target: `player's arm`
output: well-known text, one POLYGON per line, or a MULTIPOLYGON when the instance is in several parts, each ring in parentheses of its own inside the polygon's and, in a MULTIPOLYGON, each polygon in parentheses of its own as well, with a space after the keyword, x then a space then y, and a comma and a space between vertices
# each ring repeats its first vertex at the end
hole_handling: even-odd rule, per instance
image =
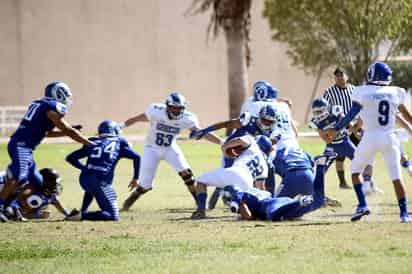
POLYGON ((352 104, 352 106, 349 112, 345 115, 343 119, 342 119, 335 125, 334 129, 328 129, 327 132, 329 136, 330 134, 330 138, 335 139, 338 131, 344 129, 342 128, 346 128, 353 119, 358 115, 362 108, 362 106, 359 102, 355 101, 353 101, 352 104))
POLYGON ((53 201, 52 202, 52 203, 58 211, 66 217, 69 215, 69 211, 63 206, 61 202, 58 198, 59 197, 55 196, 53 201))
POLYGON ((396 120, 399 125, 403 128, 407 130, 410 135, 412 135, 412 127, 405 119, 402 115, 398 114, 396 116, 396 120))
POLYGON ((265 185, 265 179, 259 179, 254 182, 254 187, 261 190, 266 190, 265 185))
MULTIPOLYGON (((204 137, 205 139, 211 142, 219 145, 222 144, 222 139, 216 135, 212 133, 207 133, 204 137)), ((190 134, 192 137, 192 134, 196 134, 200 129, 198 127, 194 127, 190 129, 191 133, 190 134)))
POLYGON ((296 123, 292 118, 291 121, 291 125, 294 132, 296 139, 298 136, 298 130, 296 124, 296 123))
POLYGON ((287 104, 290 109, 292 108, 292 101, 288 98, 278 97, 280 98, 276 98, 276 101, 281 102, 287 104))
POLYGON ((318 131, 317 129, 318 133, 322 140, 328 144, 332 142, 333 140, 330 135, 329 135, 327 131, 318 129, 318 131))
POLYGON ((141 161, 140 157, 131 147, 127 145, 122 149, 122 153, 121 156, 125 158, 132 159, 133 161, 134 172, 133 177, 128 186, 131 190, 135 188, 139 185, 139 181, 138 181, 140 170, 140 165, 141 161))
POLYGON ((77 150, 71 153, 66 157, 66 161, 74 167, 80 169, 80 170, 84 170, 86 167, 86 165, 81 162, 80 159, 87 157, 89 154, 90 150, 88 147, 84 147, 82 148, 77 150))
POLYGON ((404 120, 406 120, 407 123, 412 124, 412 115, 409 111, 404 104, 400 104, 398 107, 398 111, 399 110, 401 115, 404 120))
POLYGON ((246 220, 253 220, 254 218, 251 213, 250 210, 247 205, 244 201, 241 201, 239 207, 239 214, 240 212, 241 219, 246 220))
POLYGON ((62 131, 65 135, 78 142, 84 145, 94 145, 94 143, 90 141, 85 137, 77 130, 74 128, 67 122, 63 119, 63 116, 54 111, 50 110, 47 113, 47 117, 53 122, 56 127, 62 131))
MULTIPOLYGON (((55 137, 63 137, 67 135, 62 131, 60 130, 53 130, 51 131, 50 131, 46 133, 46 137, 52 138, 55 137)), ((79 131, 84 127, 81 125, 74 125, 72 126, 71 127, 79 131)))
POLYGON ((120 124, 122 128, 128 127, 138 122, 145 122, 149 121, 145 113, 140 113, 142 114, 139 114, 126 120, 123 124, 120 124))
POLYGON ((223 128, 232 129, 236 129, 241 127, 242 126, 239 118, 235 119, 233 119, 220 122, 211 125, 203 129, 196 130, 192 130, 190 137, 198 140, 209 133, 223 128))

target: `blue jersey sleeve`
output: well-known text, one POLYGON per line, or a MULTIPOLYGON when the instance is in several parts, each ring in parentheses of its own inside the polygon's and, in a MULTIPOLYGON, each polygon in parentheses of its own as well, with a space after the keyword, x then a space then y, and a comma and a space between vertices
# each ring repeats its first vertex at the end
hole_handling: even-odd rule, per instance
POLYGON ((134 170, 134 174, 133 178, 136 179, 140 178, 139 177, 140 169, 140 157, 130 146, 126 140, 123 140, 122 143, 122 148, 120 156, 124 158, 132 159, 133 161, 134 170))
POLYGON ((91 149, 94 146, 85 146, 73 152, 66 157, 66 161, 76 168, 83 170, 86 168, 86 165, 81 162, 80 159, 87 157, 90 155, 91 149))

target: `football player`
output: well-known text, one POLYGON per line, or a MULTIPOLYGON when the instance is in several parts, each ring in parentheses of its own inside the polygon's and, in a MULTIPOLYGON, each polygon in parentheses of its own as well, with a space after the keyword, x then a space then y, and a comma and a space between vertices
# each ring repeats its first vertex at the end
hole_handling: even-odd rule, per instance
POLYGON ((72 94, 68 86, 62 82, 52 82, 46 86, 44 98, 32 102, 20 123, 20 125, 11 137, 8 146, 8 152, 11 159, 11 163, 8 167, 6 184, 0 194, 0 220, 4 222, 8 219, 3 215, 4 203, 8 196, 16 190, 18 186, 22 185, 28 181, 32 182, 36 181, 41 189, 42 178, 38 171, 33 157, 33 153, 38 144, 46 137, 54 137, 67 136, 80 143, 87 145, 92 145, 93 143, 83 136, 80 132, 65 121, 64 117, 66 114, 72 98, 72 94), (53 130, 56 126, 59 130, 53 130))
POLYGON ((276 136, 280 137, 277 141, 277 149, 281 149, 285 147, 299 147, 299 144, 297 140, 298 133, 296 125, 292 117, 290 106, 290 102, 288 99, 278 98, 278 90, 272 86, 268 81, 257 81, 253 87, 253 96, 252 96, 246 100, 241 109, 241 115, 246 112, 248 112, 253 116, 257 116, 260 110, 263 106, 270 105, 276 110, 276 117, 277 121, 276 126, 274 129, 276 136))
POLYGON ((324 175, 327 168, 336 156, 336 153, 330 152, 326 152, 315 160, 317 165, 316 170, 316 175, 314 183, 314 190, 313 195, 305 196, 294 199, 287 197, 281 197, 271 198, 269 193, 267 192, 256 189, 249 189, 245 191, 239 191, 235 188, 226 188, 225 190, 230 192, 231 199, 230 206, 232 212, 240 214, 240 218, 244 220, 264 220, 275 221, 292 220, 300 217, 319 208, 323 205, 325 197, 324 192, 324 175))
POLYGON ((213 186, 222 188, 228 185, 234 185, 242 190, 246 190, 255 186, 261 188, 268 175, 268 167, 266 159, 267 155, 272 151, 272 141, 267 137, 262 135, 257 137, 256 141, 251 135, 246 135, 238 138, 231 139, 222 145, 222 150, 226 157, 234 159, 232 166, 225 168, 218 168, 210 172, 206 172, 197 178, 197 193, 198 207, 191 217, 193 219, 201 219, 206 217, 206 211, 205 213, 207 195, 206 186, 213 186))
MULTIPOLYGON (((142 170, 140 180, 136 188, 125 201, 121 210, 127 211, 139 197, 152 189, 154 177, 160 161, 164 160, 170 164, 177 172, 184 182, 196 203, 196 192, 194 175, 190 167, 176 141, 176 137, 182 130, 187 129, 193 132, 199 129, 199 124, 196 115, 186 110, 186 100, 179 92, 172 92, 167 98, 165 104, 156 103, 150 105, 146 111, 125 121, 123 127, 128 127, 138 122, 149 122, 150 126, 149 133, 144 143, 141 168, 142 170)), ((213 143, 220 144, 222 139, 212 134, 207 134, 206 139, 213 143)))
POLYGON ((120 128, 118 124, 109 120, 104 120, 98 127, 98 137, 90 138, 96 145, 92 147, 86 146, 69 154, 66 159, 72 166, 81 170, 79 180, 84 192, 83 202, 80 211, 75 210, 65 219, 70 220, 88 220, 119 221, 119 210, 117 204, 117 197, 112 184, 116 165, 121 158, 127 158, 133 160, 134 174, 128 186, 132 189, 139 185, 140 157, 130 146, 126 139, 120 136, 120 128), (101 210, 92 212, 88 212, 88 208, 94 197, 101 210), (83 158, 87 158, 86 165, 79 160, 83 158))
POLYGON ((334 126, 334 129, 327 130, 331 138, 335 138, 338 132, 345 127, 359 114, 363 122, 364 134, 355 152, 351 166, 352 176, 352 180, 358 201, 358 205, 356 211, 352 216, 351 221, 358 221, 364 216, 370 213, 362 187, 362 182, 359 176, 360 172, 364 169, 365 165, 373 160, 377 152, 381 152, 385 161, 387 167, 394 187, 400 210, 400 216, 401 222, 411 222, 408 212, 406 191, 402 180, 400 160, 400 143, 395 131, 396 116, 399 110, 399 116, 408 123, 412 125, 412 114, 406 109, 405 93, 404 89, 394 86, 390 86, 392 72, 390 68, 386 63, 380 62, 376 62, 369 67, 367 75, 367 84, 365 85, 356 87, 352 96, 353 104, 351 109, 347 115, 334 126))
MULTIPOLYGON (((211 131, 223 128, 236 129, 232 134, 227 137, 227 141, 237 137, 243 136, 247 134, 254 136, 260 135, 264 135, 268 137, 272 135, 275 125, 277 116, 276 115, 276 109, 271 105, 264 105, 258 112, 256 117, 247 112, 242 113, 239 118, 217 123, 206 128, 191 133, 190 138, 199 139, 204 135, 211 131)), ((213 209, 222 193, 222 188, 216 188, 209 201, 208 209, 213 209)), ((222 162, 222 167, 225 168, 230 167, 233 163, 233 159, 223 157, 222 162)))
POLYGON ((58 197, 61 193, 62 189, 60 176, 55 169, 47 168, 43 168, 38 172, 41 174, 43 183, 40 188, 39 185, 31 183, 30 182, 19 188, 15 196, 14 200, 11 201, 6 208, 6 214, 9 219, 13 218, 19 221, 25 221, 28 219, 48 219, 50 216, 50 212, 46 210, 50 204, 55 206, 58 211, 65 216, 68 216, 69 212, 62 204, 58 197))

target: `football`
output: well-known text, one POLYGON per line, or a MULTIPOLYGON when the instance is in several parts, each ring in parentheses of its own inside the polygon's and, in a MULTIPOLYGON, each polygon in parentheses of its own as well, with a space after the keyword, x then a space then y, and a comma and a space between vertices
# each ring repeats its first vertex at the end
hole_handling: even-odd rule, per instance
POLYGON ((225 153, 227 157, 231 158, 235 158, 239 156, 242 152, 245 149, 241 146, 233 146, 235 147, 230 147, 226 149, 225 153))

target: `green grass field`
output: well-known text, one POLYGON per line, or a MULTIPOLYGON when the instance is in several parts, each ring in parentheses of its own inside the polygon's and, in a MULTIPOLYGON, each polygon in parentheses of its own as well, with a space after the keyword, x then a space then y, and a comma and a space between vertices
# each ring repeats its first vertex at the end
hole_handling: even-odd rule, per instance
MULTIPOLYGON (((210 219, 195 221, 189 219, 194 207, 192 199, 177 174, 163 162, 158 171, 153 190, 136 203, 132 211, 121 215, 121 221, 117 223, 101 222, 64 222, 53 208, 53 220, 24 223, 0 224, 0 273, 412 273, 412 225, 399 223, 398 209, 392 187, 380 156, 376 162, 374 179, 386 193, 367 197, 373 214, 354 224, 348 221, 357 202, 353 190, 339 190, 335 172, 333 167, 327 175, 327 194, 340 199, 345 206, 337 209, 325 208, 304 217, 302 221, 276 223, 266 222, 238 222, 234 215, 225 210, 220 201, 215 211, 208 212, 210 219)), ((77 180, 78 172, 65 163, 64 158, 77 145, 41 145, 36 152, 38 167, 55 167, 64 178, 64 191, 61 198, 67 208, 80 207, 82 192, 77 180)), ((181 142, 181 146, 196 175, 220 165, 220 153, 217 146, 205 143, 181 142)), ((127 186, 132 173, 132 162, 122 159, 117 170, 115 184, 120 204, 127 196, 127 186)), ((302 142, 303 148, 313 154, 321 153, 323 145, 316 141, 302 142)), ((5 168, 9 161, 5 145, 0 145, 0 165, 5 168)), ((406 184, 410 185, 410 178, 404 173, 406 184)), ((141 145, 135 145, 136 149, 141 153, 141 145)), ((412 152, 412 146, 406 146, 407 151, 412 152)))

